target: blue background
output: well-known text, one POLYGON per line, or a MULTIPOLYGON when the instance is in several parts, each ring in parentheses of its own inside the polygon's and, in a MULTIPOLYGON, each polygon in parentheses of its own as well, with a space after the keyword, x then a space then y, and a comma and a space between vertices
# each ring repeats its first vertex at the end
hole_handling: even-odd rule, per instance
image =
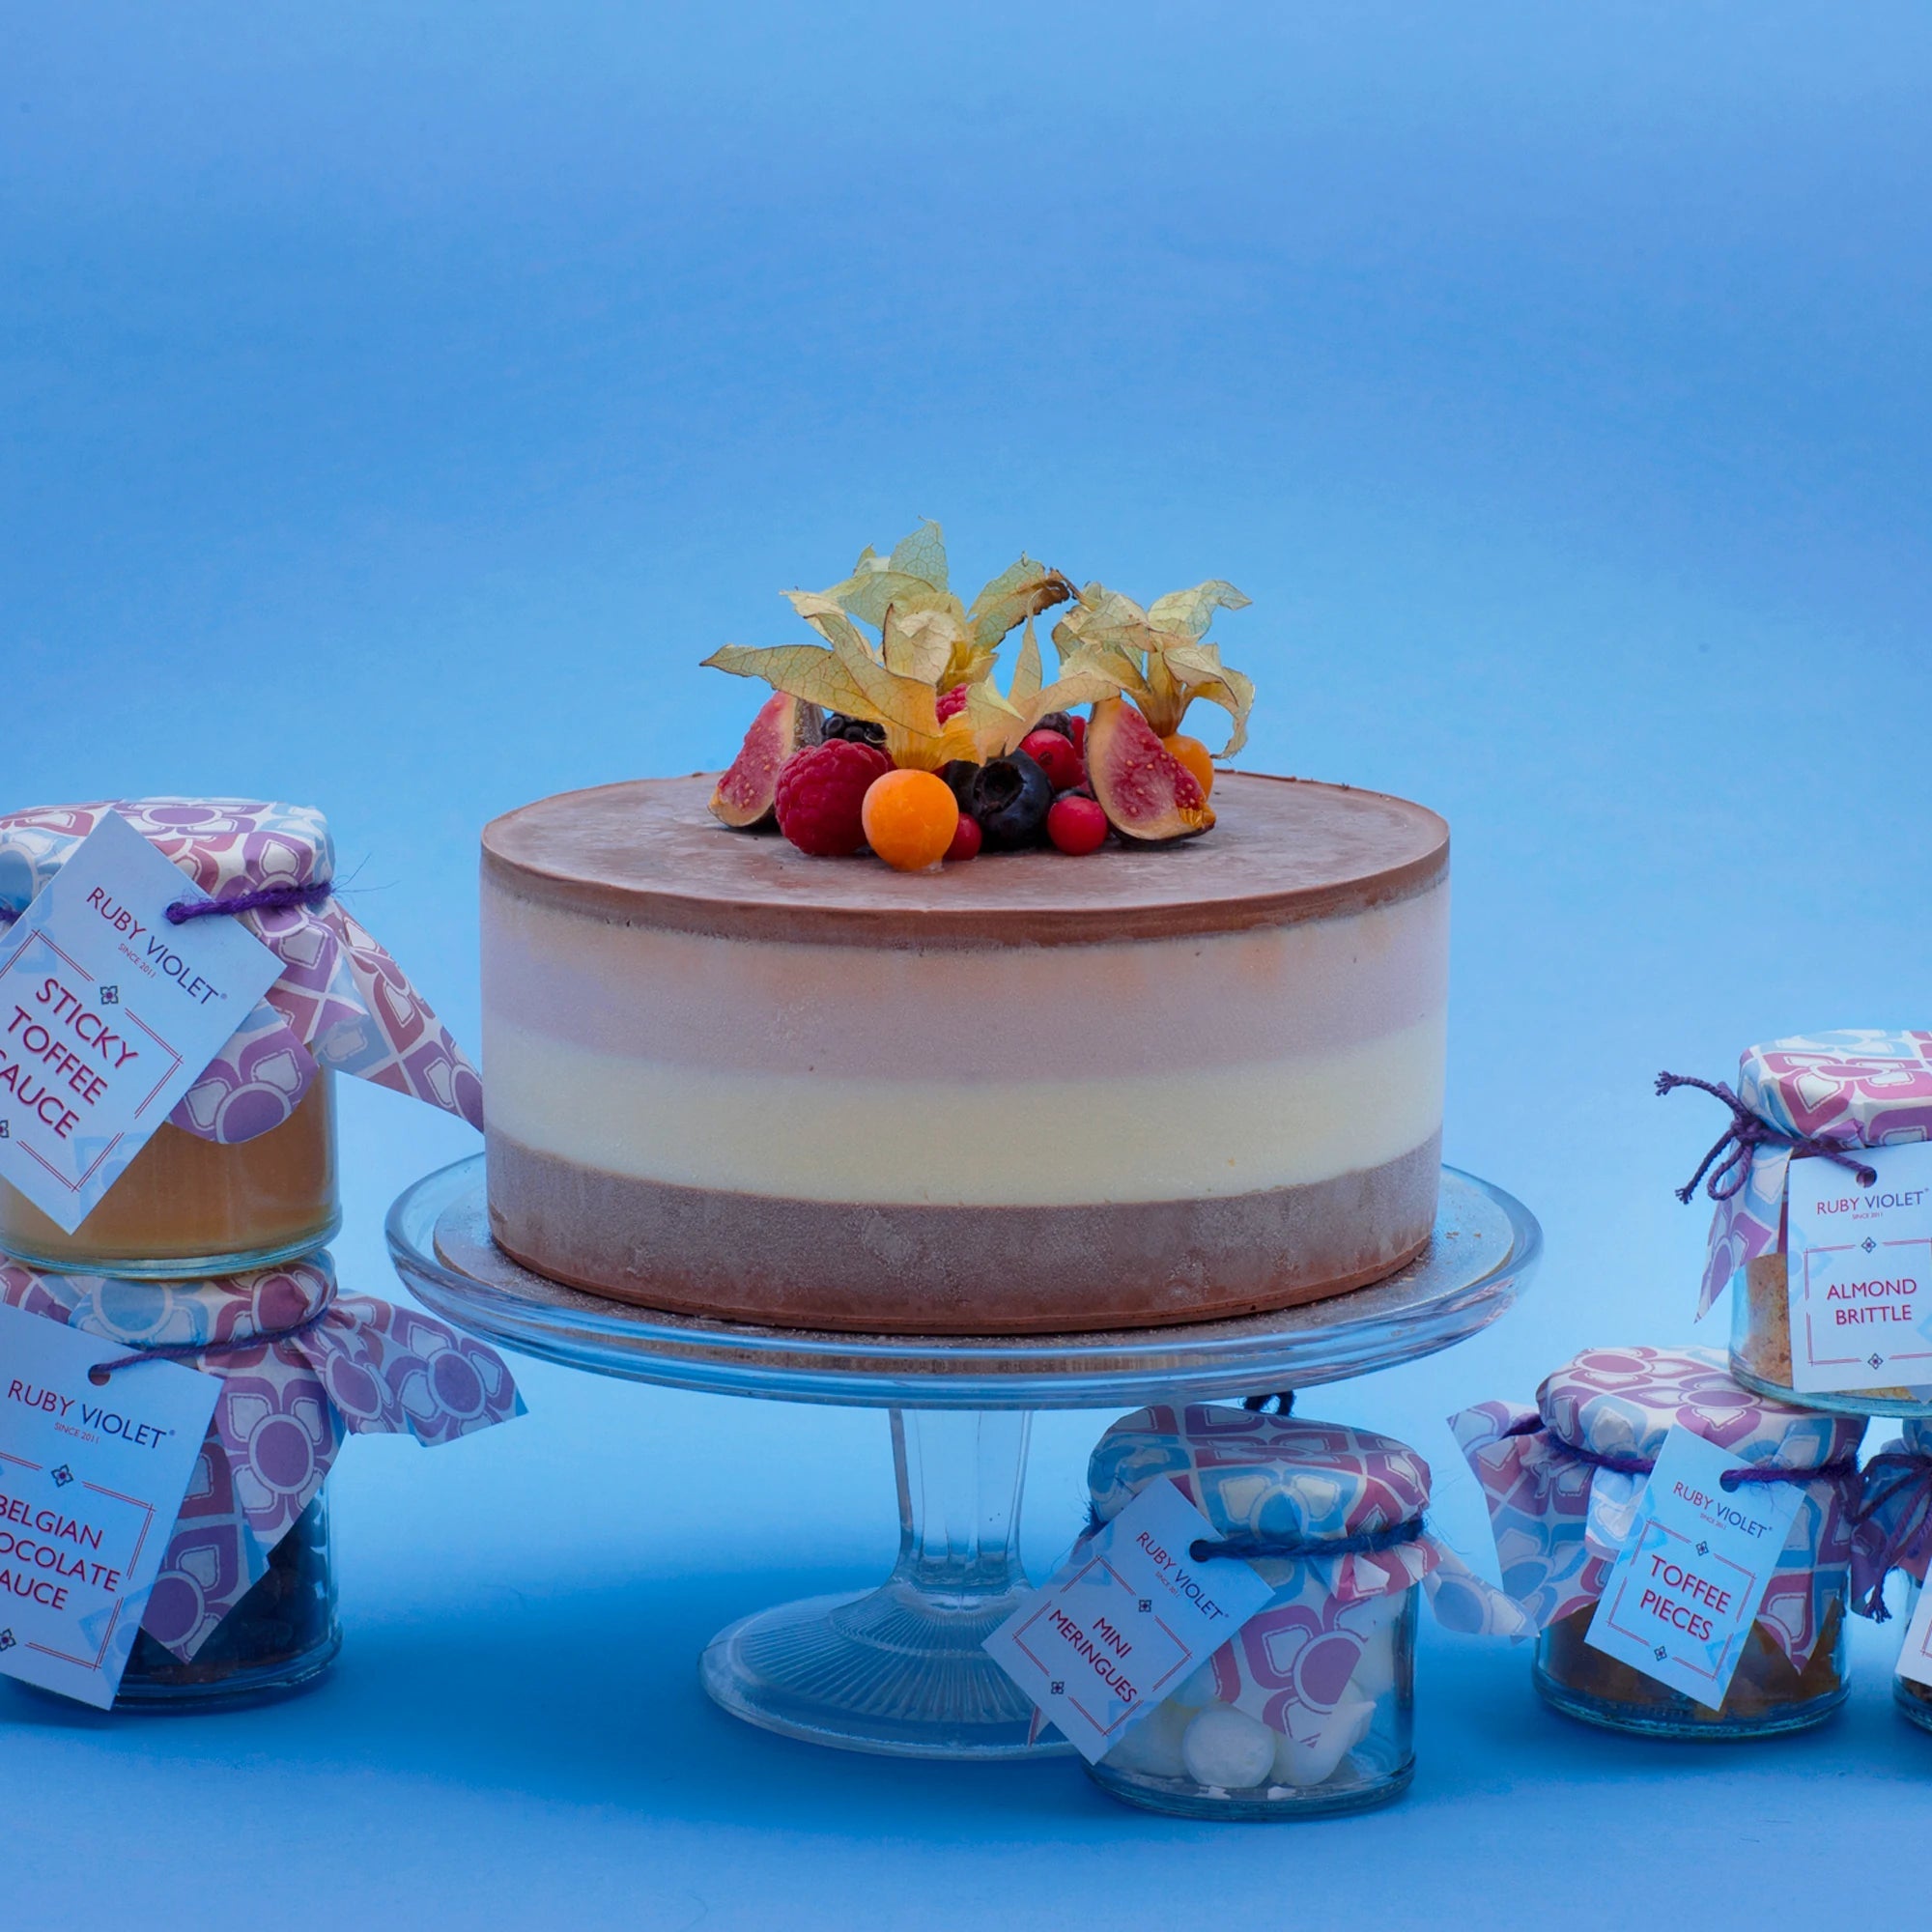
MULTIPOLYGON (((0 15, 0 629, 7 805, 162 790, 285 795, 328 808, 360 914, 474 1037, 474 837, 487 816, 550 790, 724 759, 755 694, 695 667, 715 644, 796 635, 777 596, 938 515, 970 583, 1020 550, 1143 595, 1223 574, 1254 596, 1224 642, 1262 681, 1253 763, 1415 794, 1446 811, 1458 837, 1449 1156, 1519 1191, 1546 1219, 1550 1259, 1529 1304, 1462 1351, 1333 1392, 1321 1406, 1416 1440, 1436 1463, 1443 1527, 1476 1552, 1485 1527, 1440 1418, 1603 1341, 1687 1340, 1705 1215, 1669 1198, 1719 1124, 1702 1099, 1650 1097, 1659 1066, 1721 1076, 1747 1039, 1839 1024, 1926 1025, 1926 781, 1932 25, 1907 6, 878 6, 68 5, 0 15)), ((1829 1732, 1781 1746, 1671 1750, 1581 1732, 1536 1707, 1522 1653, 1427 1639, 1416 1790, 1393 1812, 1288 1833, 1185 1826, 1115 1807, 1065 1764, 967 1772, 823 1753, 737 1727, 701 1699, 693 1662, 715 1627, 771 1600, 882 1575, 894 1543, 884 1418, 656 1393, 527 1366, 528 1420, 440 1452, 358 1441, 336 1483, 349 1648, 327 1689, 281 1711, 175 1724, 112 1721, 0 1696, 0 1864, 10 1924, 184 1924, 965 1925, 1303 1916, 1405 1927, 1470 1914, 1612 1926, 1673 1897, 1713 1932, 1776 1915, 1917 1912, 1932 1744, 1889 1710, 1889 1634, 1859 1628, 1854 1706, 1829 1732)), ((382 1290, 381 1212, 404 1181, 474 1145, 462 1126, 362 1089, 348 1095, 348 1274, 382 1290)), ((1026 1537, 1037 1562, 1065 1547, 1097 1415, 1039 1423, 1026 1537)))

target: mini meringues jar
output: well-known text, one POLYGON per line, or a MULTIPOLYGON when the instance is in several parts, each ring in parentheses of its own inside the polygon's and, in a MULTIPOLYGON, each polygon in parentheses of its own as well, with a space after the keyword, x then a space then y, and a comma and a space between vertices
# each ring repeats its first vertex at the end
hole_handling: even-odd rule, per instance
POLYGON ((197 1278, 274 1265, 324 1245, 339 1228, 333 1072, 353 1073, 481 1123, 480 1083, 459 1048, 394 961, 333 896, 334 854, 324 815, 310 808, 257 801, 153 798, 40 809, 0 815, 0 946, 70 855, 109 811, 118 813, 183 872, 183 917, 234 917, 281 960, 280 977, 79 1228, 68 1234, 14 1187, 0 1180, 0 1250, 38 1268, 110 1273, 122 1278, 197 1278))
POLYGON ((1410 1447, 1371 1431, 1233 1406, 1147 1407, 1113 1425, 1092 1454, 1089 1476, 1094 1529, 1113 1519, 1150 1483, 1172 1480, 1207 1518, 1216 1535, 1190 1551, 1196 1561, 1245 1560, 1273 1589, 1271 1600, 1174 1692, 1136 1723, 1089 1774, 1109 1794, 1150 1809, 1211 1819, 1289 1820, 1361 1809, 1398 1798, 1413 1776, 1414 1658, 1419 1601, 1427 1593, 1437 1619, 1457 1629, 1517 1633, 1525 1626, 1513 1605, 1469 1572, 1423 1527, 1431 1485, 1428 1463, 1410 1447))
POLYGON ((1739 1384, 1717 1350, 1634 1348, 1587 1350, 1544 1380, 1534 1409, 1492 1401, 1456 1416, 1452 1424, 1488 1500, 1505 1585, 1540 1631, 1533 1668, 1534 1687, 1549 1705, 1571 1717, 1608 1728, 1665 1738, 1732 1740, 1804 1729, 1828 1720, 1848 1695, 1847 1627, 1854 1521, 1860 1491, 1856 1458, 1865 1420, 1781 1403, 1739 1384), (1798 1513, 1720 1707, 1713 1709, 1589 1645, 1585 1639, 1655 1460, 1673 1425, 1685 1428, 1747 1464, 1785 1473, 1800 1494, 1798 1513))

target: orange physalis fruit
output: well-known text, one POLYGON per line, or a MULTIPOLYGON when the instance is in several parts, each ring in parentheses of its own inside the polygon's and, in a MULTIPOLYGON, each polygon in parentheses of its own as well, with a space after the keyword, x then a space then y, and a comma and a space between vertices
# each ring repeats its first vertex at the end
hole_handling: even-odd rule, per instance
POLYGON ((946 857, 960 820, 957 803, 950 786, 933 772, 900 768, 880 776, 866 792, 861 814, 867 842, 877 856, 896 869, 920 872, 937 865, 946 857))
POLYGON ((1177 732, 1164 737, 1161 742, 1165 750, 1181 763, 1195 778, 1205 798, 1211 793, 1215 775, 1211 754, 1201 741, 1186 734, 1177 732))

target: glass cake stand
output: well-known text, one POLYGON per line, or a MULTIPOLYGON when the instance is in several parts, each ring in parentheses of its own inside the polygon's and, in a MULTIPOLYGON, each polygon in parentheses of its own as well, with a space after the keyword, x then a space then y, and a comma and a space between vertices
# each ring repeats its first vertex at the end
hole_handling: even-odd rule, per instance
POLYGON ((1278 1312, 1199 1324, 1088 1334, 1001 1337, 887 1336, 770 1328, 641 1309, 570 1288, 520 1266, 489 1236, 482 1154, 432 1173, 400 1195, 388 1215, 387 1237, 398 1274, 427 1308, 494 1344, 593 1373, 720 1394, 888 1408, 897 1475, 901 1550, 892 1576, 875 1590, 788 1604, 740 1620, 720 1634, 703 1654, 701 1682, 719 1705, 753 1723, 811 1742, 906 1757, 999 1761, 1068 1750, 1055 1731, 1035 1737, 1033 1708, 980 1646, 1030 1592, 1015 1549, 1031 1411, 1043 1408, 1132 1408, 1153 1400, 1212 1401, 1341 1380, 1430 1354, 1473 1335, 1511 1308, 1541 1255, 1540 1226, 1520 1202, 1478 1178, 1445 1167, 1431 1246, 1393 1277, 1345 1295, 1278 1312))

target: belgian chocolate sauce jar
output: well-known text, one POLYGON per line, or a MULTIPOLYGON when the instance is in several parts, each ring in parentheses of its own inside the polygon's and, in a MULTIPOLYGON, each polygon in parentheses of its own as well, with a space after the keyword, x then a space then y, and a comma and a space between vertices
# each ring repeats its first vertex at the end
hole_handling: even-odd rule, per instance
POLYGON ((352 1434, 409 1434, 427 1446, 450 1441, 523 1413, 522 1400, 500 1356, 432 1317, 372 1297, 340 1294, 332 1260, 326 1250, 286 1264, 221 1277, 169 1282, 37 1270, 0 1257, 0 1305, 108 1339, 124 1350, 97 1372, 110 1381, 135 1382, 153 1359, 183 1363, 220 1381, 212 1419, 135 1632, 114 1703, 117 1711, 187 1712, 278 1699, 318 1681, 342 1645, 327 1486, 343 1444, 352 1434))
POLYGON ((1778 1402, 1740 1385, 1716 1350, 1639 1348, 1587 1350, 1544 1381, 1534 1410, 1489 1402, 1455 1418, 1453 1425, 1487 1497, 1508 1588, 1540 1629, 1533 1668, 1534 1688, 1565 1715, 1605 1727, 1668 1739, 1738 1739, 1805 1729, 1829 1719, 1848 1695, 1847 1634, 1854 1518, 1860 1493, 1856 1457, 1865 1421, 1778 1402), (1756 1469, 1775 1470, 1799 1492, 1799 1510, 1720 1706, 1712 1708, 1588 1644, 1586 1637, 1655 1459, 1672 1426, 1687 1429, 1756 1469))
POLYGON ((1464 1630, 1518 1630, 1522 1619, 1424 1529, 1431 1471, 1412 1448, 1368 1430, 1205 1405, 1143 1409, 1112 1426, 1092 1455, 1089 1476, 1094 1526, 1113 1520, 1149 1483, 1175 1481, 1211 1524, 1215 1536, 1190 1552, 1196 1562, 1246 1561, 1273 1590, 1267 1605, 1124 1735, 1089 1775, 1110 1795, 1151 1810, 1209 1819, 1284 1821, 1358 1810, 1398 1798, 1413 1777, 1414 1649, 1420 1601, 1426 1593, 1439 1620, 1464 1630))
POLYGON ((310 808, 269 802, 207 799, 151 799, 47 808, 0 815, 0 952, 33 902, 82 841, 111 812, 126 821, 183 873, 183 897, 169 917, 234 919, 280 961, 281 974, 125 1172, 71 1235, 12 1186, 0 1180, 0 1250, 39 1268, 160 1279, 205 1277, 273 1265, 324 1245, 339 1228, 334 1071, 352 1073, 481 1123, 481 1086, 459 1048, 393 959, 334 897, 334 853, 324 815, 310 808))
MULTIPOLYGON (((1698 1312, 1701 1317, 1728 1287, 1731 1296, 1730 1369, 1740 1382, 1761 1393, 1807 1406, 1860 1415, 1932 1416, 1932 1349, 1918 1353, 1916 1366, 1885 1370, 1870 1345, 1897 1337, 1905 1309, 1900 1294, 1842 1305, 1800 1275, 1798 1346, 1812 1351, 1813 1371, 1801 1376, 1794 1369, 1793 1270, 1787 1208, 1795 1161, 1827 1160, 1829 1173, 1848 1198, 1868 1191, 1861 1163, 1869 1152, 1932 1140, 1932 1033, 1860 1029, 1786 1037, 1743 1052, 1736 1092, 1665 1074, 1661 1087, 1701 1087, 1732 1109, 1733 1121, 1681 1197, 1689 1201, 1700 1180, 1715 1204, 1698 1312)), ((1873 1288, 1889 1287, 1883 1266, 1872 1266, 1873 1288)))

